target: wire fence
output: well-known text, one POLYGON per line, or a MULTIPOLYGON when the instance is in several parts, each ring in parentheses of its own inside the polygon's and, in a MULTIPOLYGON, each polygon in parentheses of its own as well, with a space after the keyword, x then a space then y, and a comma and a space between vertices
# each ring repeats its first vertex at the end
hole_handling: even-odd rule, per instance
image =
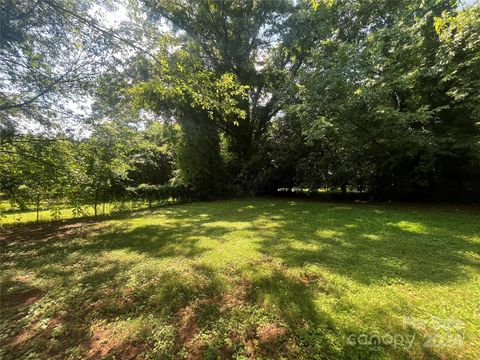
POLYGON ((22 193, 0 200, 0 223, 5 224, 48 221, 93 216, 104 216, 127 211, 132 211, 151 208, 169 204, 194 200, 194 194, 185 187, 159 186, 145 186, 138 188, 131 188, 121 193, 114 194, 103 191, 95 191, 91 193, 22 193))

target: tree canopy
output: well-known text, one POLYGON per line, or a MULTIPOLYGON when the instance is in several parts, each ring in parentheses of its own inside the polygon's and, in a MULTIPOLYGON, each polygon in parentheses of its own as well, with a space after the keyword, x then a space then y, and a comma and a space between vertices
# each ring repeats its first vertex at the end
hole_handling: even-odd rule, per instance
POLYGON ((0 105, 2 169, 0 191, 14 193, 26 187, 44 191, 51 188, 119 192, 129 187, 183 184, 200 198, 269 193, 292 188, 367 192, 375 199, 476 199, 480 193, 480 5, 462 6, 454 0, 398 1, 313 0, 309 1, 272 0, 142 0, 116 4, 98 0, 7 0, 1 4, 0 105), (105 19, 94 14, 97 9, 112 15, 121 7, 127 14, 122 25, 111 28, 105 19), (57 130, 53 135, 41 131, 54 124, 57 130), (58 171, 49 171, 46 162, 52 162, 58 171))

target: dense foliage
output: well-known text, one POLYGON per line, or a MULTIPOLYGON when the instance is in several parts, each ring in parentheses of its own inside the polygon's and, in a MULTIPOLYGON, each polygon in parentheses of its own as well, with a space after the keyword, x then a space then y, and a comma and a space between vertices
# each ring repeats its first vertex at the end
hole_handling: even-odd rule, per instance
POLYGON ((224 196, 271 193, 281 189, 299 188, 314 191, 320 188, 367 192, 375 199, 430 199, 475 200, 480 196, 480 5, 461 7, 454 0, 407 1, 351 0, 271 1, 148 0, 130 3, 130 25, 110 30, 101 20, 90 17, 92 6, 110 6, 104 1, 8 1, 2 4, 2 34, 0 68, 3 83, 0 92, 1 148, 0 191, 16 196, 23 192, 60 192, 90 201, 105 192, 118 194, 164 192, 189 191, 192 198, 207 199, 224 196), (93 110, 88 118, 90 126, 87 136, 75 137, 32 134, 24 124, 32 119, 44 124, 53 118, 64 119, 68 103, 88 94, 92 97, 93 110))

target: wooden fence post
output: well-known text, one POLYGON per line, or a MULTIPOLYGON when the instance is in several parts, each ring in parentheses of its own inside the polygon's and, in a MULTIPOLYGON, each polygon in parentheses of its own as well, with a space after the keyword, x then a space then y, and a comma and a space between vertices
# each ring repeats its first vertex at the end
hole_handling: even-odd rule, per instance
POLYGON ((96 186, 95 194, 94 207, 94 215, 96 218, 97 214, 97 210, 98 196, 98 186, 96 186))
POLYGON ((105 217, 105 205, 106 207, 105 202, 106 198, 105 193, 105 188, 103 191, 102 200, 102 204, 103 214, 105 217))
POLYGON ((36 223, 39 223, 39 213, 40 199, 40 195, 41 194, 37 193, 36 206, 36 223))

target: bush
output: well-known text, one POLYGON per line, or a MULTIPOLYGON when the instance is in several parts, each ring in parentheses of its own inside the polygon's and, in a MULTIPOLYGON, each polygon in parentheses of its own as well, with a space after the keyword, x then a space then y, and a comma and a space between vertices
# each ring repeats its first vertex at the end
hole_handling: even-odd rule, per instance
POLYGON ((197 197, 190 187, 183 184, 172 185, 168 184, 159 185, 141 184, 137 187, 131 187, 127 188, 127 194, 131 197, 139 197, 142 199, 151 203, 155 201, 162 201, 172 199, 176 201, 186 201, 195 200, 197 197))

